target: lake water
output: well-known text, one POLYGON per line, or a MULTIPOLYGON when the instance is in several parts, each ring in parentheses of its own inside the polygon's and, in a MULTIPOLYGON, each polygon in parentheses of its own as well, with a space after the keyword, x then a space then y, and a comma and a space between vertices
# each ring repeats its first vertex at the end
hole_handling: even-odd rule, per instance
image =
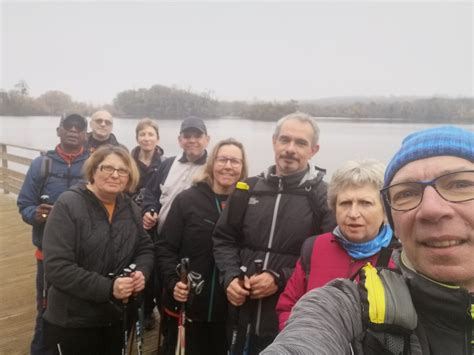
MULTIPOLYGON (((403 138, 409 133, 420 129, 436 126, 432 124, 391 123, 378 121, 364 122, 357 122, 334 118, 322 118, 317 120, 321 130, 320 141, 320 149, 313 159, 315 164, 328 170, 328 178, 336 168, 344 161, 356 158, 374 158, 386 163, 399 147, 403 138)), ((230 118, 205 121, 211 138, 210 147, 219 140, 230 137, 240 140, 245 146, 250 166, 250 174, 257 174, 273 163, 273 154, 271 141, 275 123, 271 122, 263 122, 230 118)), ((56 129, 60 118, 43 116, 35 117, 18 117, 0 116, 0 143, 8 143, 41 149, 50 149, 58 143, 56 129)), ((158 120, 161 140, 159 145, 164 149, 166 157, 181 153, 177 143, 180 121, 170 120, 158 120)), ((135 138, 135 127, 138 121, 130 118, 114 118, 114 133, 119 141, 130 149, 136 145, 135 138)), ((473 125, 459 125, 468 129, 473 130, 473 125)), ((38 153, 31 152, 34 157, 38 153)))

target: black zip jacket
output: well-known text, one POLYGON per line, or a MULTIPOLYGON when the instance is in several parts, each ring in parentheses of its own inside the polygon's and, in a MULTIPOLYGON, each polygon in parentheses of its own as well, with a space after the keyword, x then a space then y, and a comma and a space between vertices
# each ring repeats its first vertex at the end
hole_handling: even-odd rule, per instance
POLYGON ((147 279, 153 266, 153 247, 150 237, 142 228, 139 208, 125 195, 118 195, 111 223, 109 223, 108 213, 96 196, 83 185, 77 185, 60 196, 48 218, 45 229, 43 246, 45 274, 50 287, 48 295, 48 305, 44 316, 47 321, 58 326, 76 328, 105 326, 118 319, 117 309, 111 302, 113 298, 112 293, 113 277, 108 277, 109 273, 117 276, 132 263, 137 264, 137 270, 142 271, 147 279))
POLYGON ((227 315, 226 296, 218 280, 218 274, 212 253, 212 233, 220 213, 220 202, 218 197, 211 189, 207 183, 199 183, 180 193, 174 200, 162 230, 162 240, 156 242, 156 258, 158 262, 159 270, 164 279, 165 291, 164 306, 174 312, 178 312, 180 303, 176 302, 173 297, 173 292, 175 285, 179 280, 176 270, 177 265, 184 256, 190 259, 190 270, 201 274, 204 284, 200 294, 191 296, 187 303, 186 316, 192 320, 207 321, 224 321, 227 315))
POLYGON ((275 294, 258 301, 256 306, 249 302, 240 308, 240 318, 245 319, 245 314, 251 315, 252 328, 257 336, 268 337, 276 336, 278 329, 278 323, 275 308, 278 299, 293 271, 303 243, 309 236, 332 230, 336 224, 334 216, 327 206, 327 185, 323 180, 324 172, 310 165, 305 171, 284 177, 274 175, 275 167, 271 167, 266 175, 259 178, 252 191, 241 228, 235 227, 228 223, 229 211, 232 207, 232 194, 228 203, 229 207, 224 210, 217 224, 214 234, 214 257, 221 275, 224 291, 233 279, 239 275, 241 265, 247 266, 249 276, 255 273, 254 259, 260 259, 264 261, 263 269, 272 273, 279 287, 275 294), (320 223, 315 225, 314 214, 309 198, 315 199, 319 207, 320 223))

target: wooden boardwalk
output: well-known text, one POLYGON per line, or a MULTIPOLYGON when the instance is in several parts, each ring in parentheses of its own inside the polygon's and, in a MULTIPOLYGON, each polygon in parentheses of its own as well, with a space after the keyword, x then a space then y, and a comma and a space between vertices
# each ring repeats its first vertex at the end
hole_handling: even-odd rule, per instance
MULTIPOLYGON (((34 248, 31 242, 31 227, 23 222, 16 206, 16 195, 10 194, 4 194, 0 189, 0 272, 2 276, 0 284, 0 354, 28 354, 34 326, 35 312, 35 284, 36 262, 34 256, 34 248)), ((145 333, 144 348, 144 354, 157 354, 157 327, 153 330, 145 333)))

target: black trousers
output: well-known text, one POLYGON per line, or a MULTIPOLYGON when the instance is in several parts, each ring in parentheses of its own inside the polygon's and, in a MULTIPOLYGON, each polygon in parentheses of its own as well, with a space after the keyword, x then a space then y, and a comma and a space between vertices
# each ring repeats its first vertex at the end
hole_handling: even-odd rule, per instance
POLYGON ((81 355, 85 354, 100 355, 120 355, 122 351, 123 339, 124 339, 121 322, 114 324, 110 327, 90 328, 63 328, 44 321, 44 330, 45 342, 49 349, 54 350, 56 354, 69 355, 81 355))

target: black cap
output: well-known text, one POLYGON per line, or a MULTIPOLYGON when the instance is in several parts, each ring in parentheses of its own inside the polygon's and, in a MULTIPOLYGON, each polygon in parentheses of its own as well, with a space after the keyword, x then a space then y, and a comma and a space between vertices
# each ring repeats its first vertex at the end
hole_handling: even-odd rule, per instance
POLYGON ((195 117, 188 117, 182 122, 180 130, 180 133, 188 129, 196 129, 200 131, 204 134, 207 134, 207 130, 204 122, 202 119, 195 117))
POLYGON ((70 114, 68 115, 62 115, 60 121, 60 126, 63 126, 64 122, 69 121, 75 121, 79 123, 81 131, 84 131, 87 127, 87 122, 86 118, 78 114, 70 114))

